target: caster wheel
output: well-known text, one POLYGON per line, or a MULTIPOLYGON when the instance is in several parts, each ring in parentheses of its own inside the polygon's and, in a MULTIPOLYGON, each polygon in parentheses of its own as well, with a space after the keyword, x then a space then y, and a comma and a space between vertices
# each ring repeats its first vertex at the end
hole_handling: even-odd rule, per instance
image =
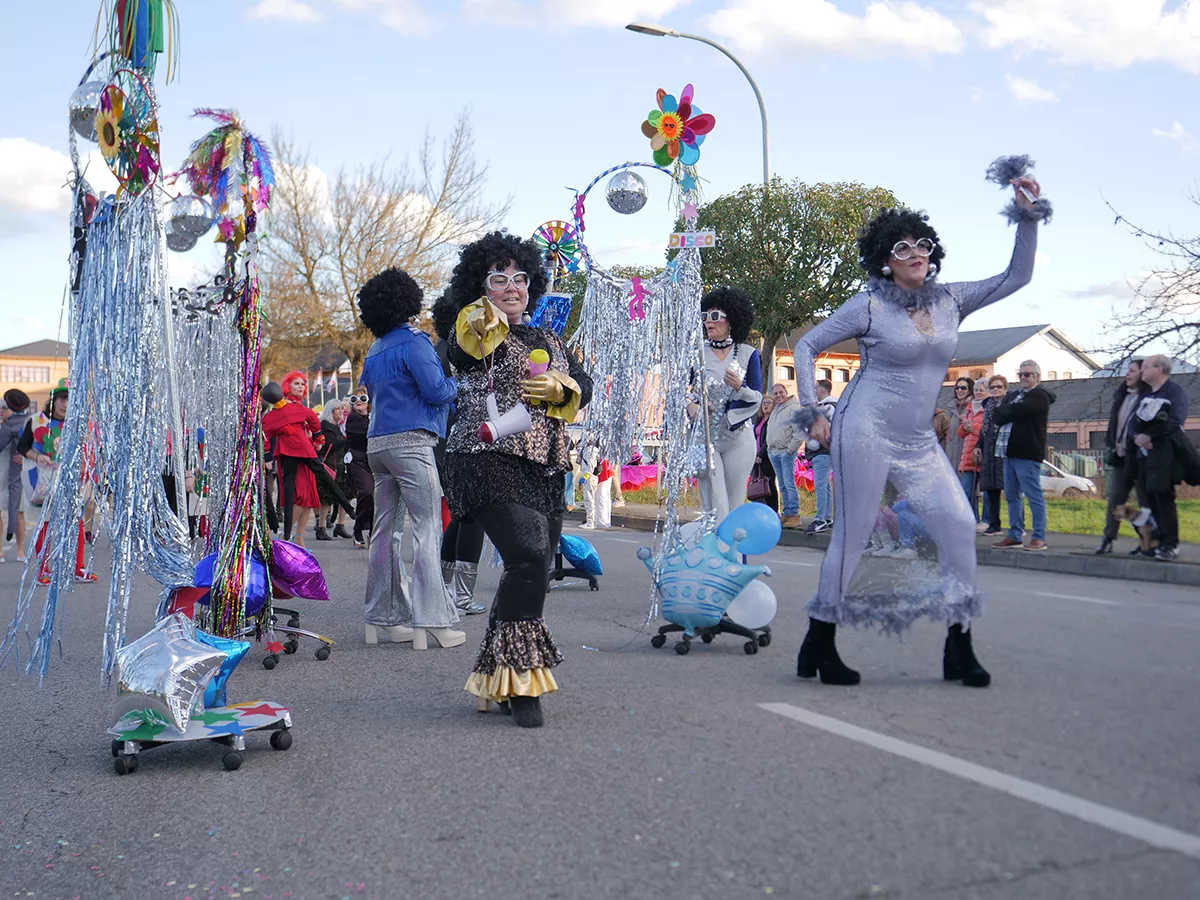
POLYGON ((298 618, 291 618, 286 622, 287 627, 292 628, 300 628, 300 622, 298 618))
POLYGON ((744 645, 744 652, 748 655, 753 655, 757 653, 758 649, 758 645, 757 641, 747 641, 744 645))
POLYGON ((268 670, 275 668, 279 659, 278 655, 274 654, 270 654, 264 658, 262 663, 264 668, 268 670))
POLYGON ((330 654, 330 648, 328 645, 324 645, 315 650, 315 658, 318 660, 323 661, 329 658, 330 654))
POLYGON ((591 591, 599 591, 599 587, 598 583, 593 581, 589 583, 591 591))
POLYGON ((138 766, 137 755, 127 755, 123 754, 118 756, 114 760, 114 770, 117 775, 125 775, 136 771, 138 766))
POLYGON ((690 650, 690 641, 681 641, 675 644, 675 652, 679 655, 686 655, 690 650))
POLYGON ((270 744, 273 749, 281 751, 285 751, 289 749, 292 744, 293 738, 289 731, 280 730, 272 733, 270 739, 270 744))
POLYGON ((769 646, 771 642, 771 634, 768 632, 758 635, 757 640, 758 646, 763 647, 769 646))
POLYGON ((656 648, 661 648, 666 644, 666 635, 658 634, 651 637, 651 645, 656 648))
POLYGON ((243 760, 243 755, 238 751, 232 750, 223 754, 222 761, 225 769, 229 771, 237 770, 241 767, 243 760))
POLYGON ((710 644, 713 640, 713 635, 709 633, 705 633, 701 635, 702 642, 706 644, 710 644))
POLYGON ((112 756, 115 758, 121 755, 123 742, 116 739, 112 739, 110 747, 112 756))
POLYGON ((289 655, 297 652, 299 648, 299 643, 295 640, 290 640, 283 644, 284 653, 289 655))

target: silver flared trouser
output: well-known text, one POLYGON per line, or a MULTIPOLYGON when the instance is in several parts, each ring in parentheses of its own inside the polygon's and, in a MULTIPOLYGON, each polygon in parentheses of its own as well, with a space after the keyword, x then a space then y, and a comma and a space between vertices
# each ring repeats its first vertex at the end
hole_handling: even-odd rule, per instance
POLYGON ((401 625, 428 628, 445 627, 458 622, 458 616, 442 577, 440 561, 441 522, 441 494, 432 447, 412 446, 370 452, 368 458, 374 481, 375 514, 370 545, 364 621, 377 625, 401 625), (401 543, 405 508, 410 516, 414 553, 413 567, 406 592, 401 543))

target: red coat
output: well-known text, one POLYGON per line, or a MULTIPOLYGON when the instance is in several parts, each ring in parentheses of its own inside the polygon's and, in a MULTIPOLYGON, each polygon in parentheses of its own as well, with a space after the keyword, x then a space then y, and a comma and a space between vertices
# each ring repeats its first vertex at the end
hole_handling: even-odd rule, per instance
POLYGON ((321 434, 320 421, 314 412, 298 401, 289 401, 276 406, 267 412, 262 419, 264 434, 268 442, 275 440, 274 451, 275 456, 289 456, 299 458, 313 458, 317 457, 316 448, 324 443, 324 438, 321 434))
POLYGON ((963 438, 963 448, 958 467, 958 472, 978 472, 980 467, 974 460, 973 451, 976 449, 982 428, 984 411, 982 407, 976 412, 972 405, 961 417, 961 423, 958 429, 959 436, 963 438))

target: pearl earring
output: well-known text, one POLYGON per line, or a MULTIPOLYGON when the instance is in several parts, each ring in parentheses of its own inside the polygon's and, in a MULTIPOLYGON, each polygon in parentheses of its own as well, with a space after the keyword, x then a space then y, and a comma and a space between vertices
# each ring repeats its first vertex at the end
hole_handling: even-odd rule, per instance
POLYGON ((884 277, 888 277, 892 275, 892 270, 890 266, 886 264, 882 267, 881 272, 884 277))

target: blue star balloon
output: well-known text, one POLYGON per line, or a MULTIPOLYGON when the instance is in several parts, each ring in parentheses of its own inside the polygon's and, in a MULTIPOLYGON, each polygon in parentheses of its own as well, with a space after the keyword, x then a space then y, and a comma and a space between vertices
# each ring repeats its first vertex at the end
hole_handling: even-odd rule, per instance
POLYGON ((203 704, 206 709, 226 706, 227 702, 226 693, 228 680, 234 670, 251 647, 250 642, 223 638, 197 629, 194 636, 197 641, 225 654, 226 658, 205 688, 203 704))
MULTIPOLYGON (((716 533, 708 533, 693 546, 677 545, 666 557, 662 571, 655 585, 660 597, 663 616, 669 622, 683 626, 685 635, 691 637, 697 629, 717 624, 734 598, 752 581, 760 575, 770 575, 769 567, 746 565, 739 560, 734 547, 723 551, 716 533)), ((639 548, 638 556, 653 575, 654 564, 650 547, 639 548)))

